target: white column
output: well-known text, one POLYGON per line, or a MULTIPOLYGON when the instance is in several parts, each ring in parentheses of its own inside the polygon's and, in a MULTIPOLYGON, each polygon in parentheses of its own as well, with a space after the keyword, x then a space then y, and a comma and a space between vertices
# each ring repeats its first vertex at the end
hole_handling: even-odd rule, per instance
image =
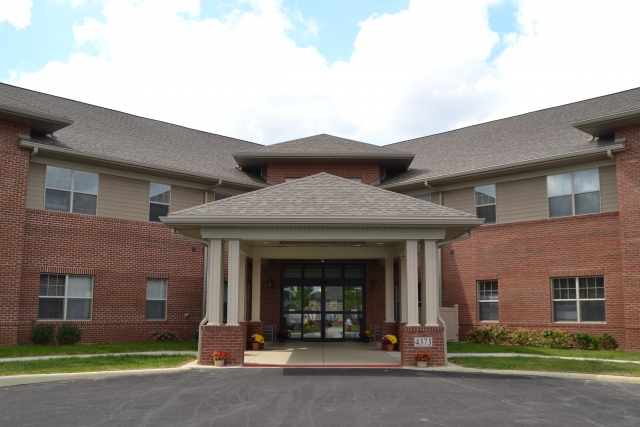
POLYGON ((406 240, 406 255, 407 273, 406 277, 407 295, 407 326, 419 326, 418 295, 418 242, 415 240, 406 240))
POLYGON ((386 258, 385 261, 385 322, 394 322, 394 267, 393 258, 386 258))
POLYGON ((246 321, 246 294, 247 289, 246 268, 247 259, 246 255, 240 254, 240 262, 239 285, 239 321, 246 321))
POLYGON ((400 323, 407 323, 407 269, 406 256, 399 257, 400 275, 400 287, 399 291, 400 313, 400 323))
POLYGON ((423 305, 425 312, 425 326, 438 326, 437 320, 439 307, 437 285, 437 250, 435 241, 424 241, 423 262, 422 268, 423 270, 423 305))
POLYGON ((253 258, 252 265, 252 308, 251 312, 252 316, 251 321, 254 322, 260 322, 260 315, 261 293, 261 258, 253 258))
POLYGON ((227 310, 227 326, 238 326, 239 315, 240 271, 240 240, 228 240, 228 287, 227 310))
POLYGON ((215 325, 222 325, 223 307, 224 275, 224 265, 223 240, 212 239, 208 250, 209 260, 207 288, 207 308, 208 324, 215 325))

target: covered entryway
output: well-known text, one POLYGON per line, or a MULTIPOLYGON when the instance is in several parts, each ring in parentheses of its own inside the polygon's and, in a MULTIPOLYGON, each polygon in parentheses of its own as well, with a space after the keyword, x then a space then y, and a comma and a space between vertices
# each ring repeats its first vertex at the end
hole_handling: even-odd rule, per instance
POLYGON ((247 338, 253 333, 264 333, 265 323, 292 330, 303 343, 315 340, 326 343, 334 340, 346 350, 349 338, 354 340, 365 322, 369 327, 371 314, 376 312, 382 334, 397 335, 402 365, 414 365, 414 354, 428 350, 435 365, 445 365, 445 325, 438 312, 437 262, 438 258, 437 243, 456 237, 483 223, 476 216, 324 173, 308 177, 173 213, 161 220, 183 234, 202 239, 208 246, 208 268, 206 306, 206 317, 200 330, 201 363, 212 363, 211 354, 215 349, 230 352, 230 365, 244 365, 247 338), (356 273, 358 264, 377 264, 375 277, 356 273), (375 307, 366 304, 366 296, 376 288, 375 307), (226 319, 223 311, 225 275, 228 279, 226 319), (288 267, 295 267, 297 277, 285 277, 288 267), (340 264, 331 269, 328 262, 322 267, 322 259, 340 264))
POLYGON ((338 367, 375 367, 388 368, 401 367, 400 353, 396 351, 392 352, 382 351, 379 343, 345 342, 316 342, 288 341, 284 343, 267 343, 262 351, 245 351, 244 360, 244 365, 250 367, 268 367, 275 366, 298 367, 313 367, 317 366, 338 367))

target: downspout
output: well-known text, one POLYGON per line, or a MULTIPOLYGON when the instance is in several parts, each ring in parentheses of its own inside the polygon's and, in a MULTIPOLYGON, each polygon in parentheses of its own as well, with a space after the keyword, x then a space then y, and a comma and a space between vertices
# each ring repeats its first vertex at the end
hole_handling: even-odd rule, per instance
POLYGON ((38 147, 33 147, 31 154, 31 157, 36 157, 34 156, 38 155, 38 147))
POLYGON ((205 325, 208 321, 208 315, 206 312, 206 303, 208 267, 208 253, 210 242, 192 237, 176 233, 175 229, 172 229, 172 235, 177 238, 181 238, 199 243, 205 245, 204 249, 203 278, 203 310, 204 316, 198 327, 198 364, 201 364, 201 358, 202 334, 200 333, 203 325, 205 325))
POLYGON ((425 181, 424 183, 425 187, 429 188, 430 189, 434 192, 437 192, 439 196, 439 205, 443 206, 442 205, 442 192, 440 191, 436 188, 430 185, 429 185, 428 181, 425 181))
MULTIPOLYGON (((449 363, 448 362, 447 337, 447 328, 443 318, 440 316, 439 309, 437 318, 439 323, 443 326, 444 330, 444 356, 445 364, 449 363)), ((442 246, 451 243, 458 242, 470 239, 473 235, 473 229, 469 229, 467 234, 469 235, 441 242, 436 244, 436 248, 438 249, 442 246)), ((440 280, 438 285, 440 294, 442 293, 442 281, 440 280)), ((438 269, 441 269, 441 265, 439 262, 438 269)))
POLYGON ((217 187, 221 185, 222 185, 223 180, 218 180, 218 182, 209 189, 204 191, 204 202, 205 204, 208 203, 208 193, 212 191, 217 187))
POLYGON ((607 153, 607 155, 611 160, 615 161, 615 156, 613 155, 611 150, 607 150, 606 155, 607 153))

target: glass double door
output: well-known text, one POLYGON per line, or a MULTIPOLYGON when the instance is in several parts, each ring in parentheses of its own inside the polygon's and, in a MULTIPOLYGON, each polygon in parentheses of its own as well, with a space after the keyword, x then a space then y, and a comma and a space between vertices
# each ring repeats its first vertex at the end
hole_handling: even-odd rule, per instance
POLYGON ((282 319, 285 328, 292 332, 291 338, 298 338, 303 340, 332 341, 341 341, 349 339, 359 339, 360 326, 364 320, 363 286, 358 284, 341 283, 337 284, 326 284, 321 283, 314 285, 283 285, 283 294, 282 319))

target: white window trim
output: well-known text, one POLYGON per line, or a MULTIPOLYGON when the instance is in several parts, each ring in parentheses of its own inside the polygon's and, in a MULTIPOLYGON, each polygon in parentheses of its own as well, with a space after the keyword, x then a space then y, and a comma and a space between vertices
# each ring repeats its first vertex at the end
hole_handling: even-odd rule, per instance
POLYGON ((164 282, 165 292, 165 298, 150 298, 146 294, 145 305, 145 320, 150 321, 167 321, 168 304, 167 306, 168 296, 168 279, 147 278, 147 286, 149 280, 161 280, 164 282), (147 317, 146 305, 146 301, 165 301, 164 318, 154 318, 152 319, 147 317))
POLYGON ((150 181, 149 184, 148 209, 148 213, 147 220, 150 222, 157 222, 155 221, 151 221, 149 218, 151 210, 151 205, 154 204, 169 206, 169 212, 170 210, 172 195, 171 196, 172 191, 172 185, 158 182, 150 181), (161 202, 151 201, 151 186, 152 184, 163 185, 165 185, 169 187, 169 203, 165 203, 161 202))
POLYGON ((493 223, 483 223, 482 226, 497 225, 498 223, 497 198, 497 185, 495 184, 483 184, 485 185, 474 186, 473 189, 474 204, 476 212, 476 216, 477 214, 477 207, 491 206, 495 206, 495 222, 493 223), (476 189, 480 187, 491 186, 489 185, 493 185, 496 194, 494 203, 484 204, 480 205, 476 204, 476 196, 475 198, 476 189))
POLYGON ((93 304, 94 282, 94 276, 82 275, 65 274, 49 273, 41 273, 39 277, 44 275, 65 276, 65 296, 43 296, 39 295, 38 298, 57 299, 63 298, 63 318, 59 319, 55 318, 38 318, 38 320, 47 321, 63 321, 74 322, 91 321, 93 314, 93 304), (70 276, 77 277, 91 277, 91 297, 71 297, 71 299, 91 299, 90 316, 88 319, 67 319, 67 301, 70 297, 68 295, 68 284, 70 276))
POLYGON ((606 308, 606 284, 605 287, 605 298, 588 298, 580 299, 579 294, 579 278, 589 278, 591 277, 598 278, 602 277, 604 282, 604 276, 579 276, 575 277, 555 277, 550 280, 551 288, 551 309, 552 323, 557 324, 606 324, 608 321, 581 321, 581 310, 579 302, 582 301, 605 301, 605 318, 607 317, 606 308), (576 302, 577 312, 577 321, 572 321, 565 320, 559 321, 554 321, 554 303, 555 301, 564 302, 572 301, 576 302), (574 279, 576 295, 576 299, 554 299, 554 294, 553 279, 574 279))
MULTIPOLYGON (((498 283, 498 280, 476 280, 477 303, 477 316, 478 322, 485 323, 499 323, 499 315, 500 311, 499 306, 499 298, 496 300, 480 300, 480 283, 487 282, 494 282, 498 283), (498 303, 498 320, 480 320, 480 303, 498 303)), ((499 293, 499 286, 498 291, 499 293)))
MULTIPOLYGON (((96 213, 93 215, 97 216, 98 212, 100 178, 100 174, 95 172, 78 169, 73 169, 64 167, 49 165, 45 165, 45 187, 44 196, 42 201, 43 205, 43 210, 50 210, 46 208, 46 194, 48 189, 59 191, 66 191, 71 193, 69 210, 67 213, 77 213, 73 212, 73 205, 74 193, 87 194, 96 196, 96 213), (46 183, 46 170, 49 166, 54 167, 61 169, 71 170, 72 174, 71 181, 71 188, 70 190, 48 187, 46 183), (97 176, 96 193, 91 193, 75 190, 75 175, 76 171, 94 174, 97 176)), ((82 215, 90 215, 92 214, 78 213, 82 215)), ((53 211, 56 212, 67 212, 65 211, 53 211)))
MULTIPOLYGON (((558 218, 562 218, 570 216, 575 216, 590 215, 602 213, 602 191, 600 179, 600 168, 593 168, 589 169, 586 169, 561 173, 557 174, 547 175, 547 177, 568 174, 571 176, 571 193, 553 196, 549 196, 549 189, 548 180, 546 185, 547 189, 547 215, 549 219, 558 218), (574 174, 577 172, 591 171, 589 170, 597 170, 598 181, 599 205, 599 211, 591 213, 581 214, 576 214, 575 197, 578 194, 583 194, 594 193, 597 191, 591 191, 575 192, 574 181, 574 174), (554 217, 550 216, 550 208, 549 199, 559 197, 563 197, 566 196, 571 196, 572 213, 571 215, 555 216, 554 217)), ((594 322, 598 324, 603 322, 594 322)))

